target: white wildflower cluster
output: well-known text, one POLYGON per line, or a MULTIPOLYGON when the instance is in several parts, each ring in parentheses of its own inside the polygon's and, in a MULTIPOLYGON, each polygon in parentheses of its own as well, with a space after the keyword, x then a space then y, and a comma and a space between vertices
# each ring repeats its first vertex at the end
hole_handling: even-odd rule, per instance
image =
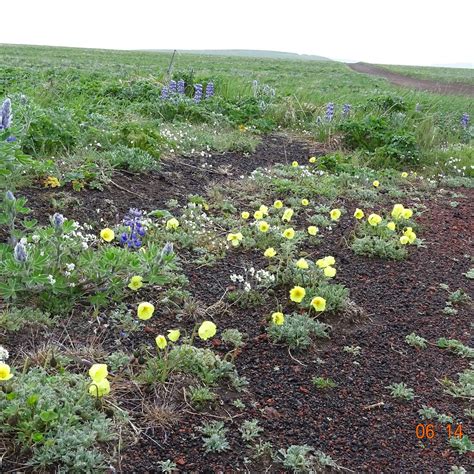
POLYGON ((275 281, 275 277, 276 276, 265 270, 256 270, 253 266, 248 269, 244 269, 244 275, 240 274, 234 273, 230 275, 230 280, 234 283, 239 284, 244 292, 250 292, 252 288, 252 284, 258 288, 267 288, 271 286, 275 281))
POLYGON ((0 345, 0 362, 2 362, 6 361, 9 357, 9 353, 7 349, 4 346, 0 345))
POLYGON ((66 264, 66 269, 64 273, 64 274, 66 277, 70 277, 75 268, 75 264, 73 263, 68 263, 70 264, 66 264))
POLYGON ((87 249, 91 244, 97 241, 97 237, 93 234, 87 232, 93 228, 89 224, 85 223, 81 225, 81 224, 76 221, 73 224, 73 228, 74 230, 67 234, 63 234, 63 240, 78 240, 83 248, 83 249, 87 249))

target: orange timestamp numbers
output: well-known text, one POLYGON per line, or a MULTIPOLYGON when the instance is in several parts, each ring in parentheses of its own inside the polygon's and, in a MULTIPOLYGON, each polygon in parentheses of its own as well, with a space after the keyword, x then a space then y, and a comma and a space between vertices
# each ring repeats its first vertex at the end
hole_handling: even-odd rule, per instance
MULTIPOLYGON (((434 424, 423 424, 421 423, 416 426, 416 437, 419 439, 433 439, 436 435, 436 428, 434 424)), ((445 428, 449 438, 454 437, 458 437, 456 438, 462 439, 463 435, 462 428, 462 424, 455 425, 451 424, 446 424, 445 428)))

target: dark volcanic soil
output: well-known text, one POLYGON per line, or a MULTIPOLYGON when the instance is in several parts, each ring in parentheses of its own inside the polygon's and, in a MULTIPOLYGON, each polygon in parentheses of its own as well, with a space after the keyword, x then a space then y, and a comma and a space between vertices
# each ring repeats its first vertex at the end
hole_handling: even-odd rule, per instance
MULTIPOLYGON (((290 353, 286 347, 272 344, 266 336, 265 320, 273 310, 274 300, 250 309, 228 306, 220 312, 218 303, 230 284, 229 275, 237 269, 256 263, 256 255, 237 249, 213 267, 185 266, 185 272, 190 281, 189 289, 203 305, 203 309, 219 308, 211 314, 219 329, 238 328, 249 336, 235 362, 239 373, 249 380, 248 391, 239 393, 216 389, 225 405, 219 403, 199 414, 188 405, 176 389, 175 404, 182 416, 172 428, 161 426, 159 420, 147 425, 136 442, 122 445, 119 470, 126 473, 159 472, 158 461, 172 459, 182 472, 264 472, 267 466, 264 459, 256 460, 248 467, 243 461, 253 453, 242 440, 238 430, 244 420, 257 418, 264 429, 262 440, 271 442, 276 450, 295 444, 308 444, 330 455, 342 466, 355 472, 448 472, 452 465, 469 466, 469 455, 459 456, 449 445, 445 426, 436 425, 436 438, 422 442, 416 438, 415 428, 421 421, 418 410, 427 404, 463 423, 463 432, 474 438, 472 423, 464 413, 470 400, 455 399, 445 393, 440 382, 444 377, 457 381, 457 374, 469 365, 465 360, 435 346, 439 337, 454 338, 471 345, 472 306, 459 306, 457 315, 448 316, 442 312, 448 295, 438 284, 447 283, 452 291, 461 288, 474 297, 474 283, 463 275, 472 265, 468 256, 473 254, 472 237, 474 233, 474 190, 461 189, 455 210, 449 204, 449 198, 437 193, 424 202, 428 210, 419 218, 425 248, 410 248, 410 256, 402 262, 389 262, 355 256, 343 241, 353 224, 349 213, 331 233, 327 232, 316 252, 318 256, 334 255, 338 270, 336 280, 349 287, 351 299, 366 311, 368 317, 354 324, 340 323, 329 315, 333 328, 331 341, 318 344, 308 351, 290 353), (227 436, 232 449, 222 454, 204 454, 200 433, 195 429, 204 422, 222 418, 229 430, 227 436), (393 398, 386 386, 402 381, 415 390, 415 400, 403 402, 393 398), (424 351, 405 344, 405 337, 413 331, 429 340, 430 344, 424 351), (333 389, 317 390, 310 381, 314 376, 331 377, 338 385, 333 389), (342 349, 346 346, 360 346, 361 354, 355 357, 342 349), (245 410, 238 409, 229 402, 239 398, 246 404, 245 410)), ((246 158, 232 153, 205 160, 216 170, 226 166, 232 173, 210 173, 201 169, 199 162, 193 161, 194 168, 169 162, 162 173, 151 176, 118 176, 113 179, 123 190, 113 185, 105 191, 85 191, 80 194, 81 207, 73 207, 64 213, 81 221, 91 221, 90 214, 97 208, 103 209, 110 218, 133 207, 156 210, 172 197, 182 202, 189 193, 203 193, 211 184, 247 174, 257 167, 283 161, 304 160, 317 151, 297 142, 290 142, 280 137, 272 137, 263 143, 255 155, 246 158)), ((61 322, 52 334, 36 334, 36 341, 58 340, 60 334, 67 329, 75 345, 97 338, 108 351, 117 350, 115 336, 107 329, 85 321, 77 314, 71 321, 61 322)), ((131 349, 174 326, 187 327, 192 323, 186 319, 178 323, 168 314, 150 320, 146 331, 121 343, 131 349)), ((50 196, 59 191, 36 188, 25 191, 37 218, 52 212, 50 196)), ((218 352, 225 353, 226 347, 217 339, 212 343, 218 352)), ((117 399, 125 408, 136 395, 128 393, 124 401, 117 399)), ((134 422, 143 429, 142 419, 134 422)))
POLYGON ((381 67, 370 64, 358 62, 360 63, 355 63, 347 64, 350 68, 357 72, 383 77, 393 84, 414 89, 433 92, 441 94, 454 94, 474 96, 474 85, 459 83, 450 83, 412 77, 390 71, 381 67))

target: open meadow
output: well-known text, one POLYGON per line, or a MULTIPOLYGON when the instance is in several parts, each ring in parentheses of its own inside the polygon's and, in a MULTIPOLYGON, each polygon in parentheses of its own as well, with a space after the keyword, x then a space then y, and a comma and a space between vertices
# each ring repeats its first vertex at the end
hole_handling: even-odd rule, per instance
MULTIPOLYGON (((167 53, 0 45, 0 472, 216 472, 438 472, 465 473, 471 469, 474 449, 474 349, 473 345, 474 249, 474 99, 461 93, 439 94, 398 87, 381 78, 356 72, 341 62, 305 60, 167 53)), ((423 79, 474 84, 474 70, 424 69, 386 68, 423 79)))

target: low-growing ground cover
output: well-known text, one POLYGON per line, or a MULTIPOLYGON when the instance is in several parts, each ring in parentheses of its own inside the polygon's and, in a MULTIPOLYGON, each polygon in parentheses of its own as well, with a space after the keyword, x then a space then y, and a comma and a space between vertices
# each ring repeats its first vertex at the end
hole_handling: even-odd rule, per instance
MULTIPOLYGON (((296 127, 282 131, 272 88, 259 86, 244 99, 254 105, 235 120, 232 99, 210 95, 208 84, 186 96, 168 78, 166 83, 146 84, 146 96, 120 104, 119 95, 131 93, 126 84, 116 84, 108 113, 124 119, 135 104, 183 113, 179 119, 161 117, 157 122, 125 120, 120 141, 103 142, 108 133, 100 128, 93 146, 79 132, 67 153, 69 134, 55 136, 48 125, 39 141, 25 123, 27 99, 4 102, 1 111, 2 195, 0 217, 0 440, 3 470, 11 471, 118 472, 200 472, 267 471, 312 472, 319 470, 466 472, 472 452, 472 335, 473 256, 472 130, 469 116, 451 116, 441 103, 443 125, 434 125, 432 114, 410 109, 412 98, 389 95, 367 97, 358 110, 320 103, 321 114, 296 127), (178 148, 203 128, 216 137, 204 149, 178 148), (215 114, 218 103, 227 126, 201 119, 192 127, 194 112, 215 114), (229 135, 245 149, 215 145, 229 135), (59 156, 49 148, 54 138, 59 156), (162 138, 174 132, 173 143, 162 138), (268 130, 263 122, 275 120, 268 130)), ((81 126, 75 115, 59 132, 81 126)), ((90 100, 89 92, 76 86, 85 103, 90 100)))

